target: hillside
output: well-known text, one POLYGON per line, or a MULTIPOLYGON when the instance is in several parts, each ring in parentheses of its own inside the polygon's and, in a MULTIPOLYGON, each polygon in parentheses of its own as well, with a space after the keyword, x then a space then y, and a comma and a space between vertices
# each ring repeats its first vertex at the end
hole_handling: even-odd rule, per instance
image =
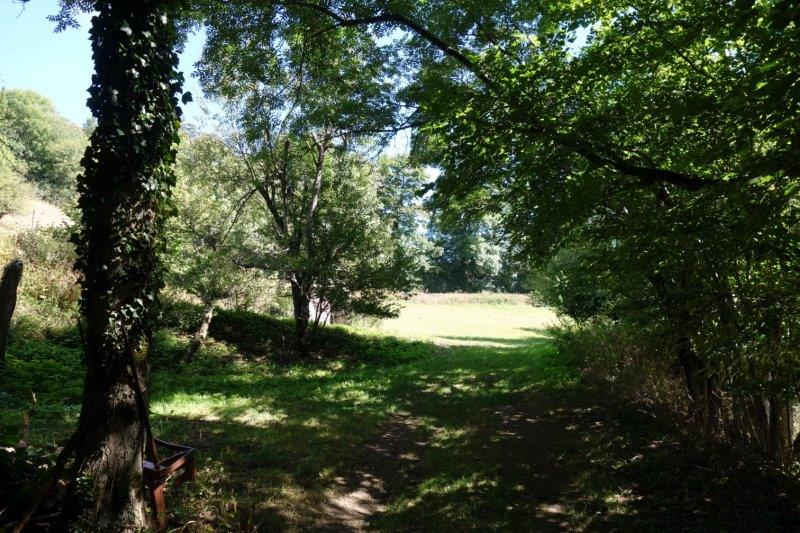
POLYGON ((71 224, 71 219, 58 207, 46 201, 36 198, 29 198, 24 200, 21 208, 17 213, 9 214, 0 217, 0 235, 14 234, 20 231, 37 228, 65 226, 71 224))

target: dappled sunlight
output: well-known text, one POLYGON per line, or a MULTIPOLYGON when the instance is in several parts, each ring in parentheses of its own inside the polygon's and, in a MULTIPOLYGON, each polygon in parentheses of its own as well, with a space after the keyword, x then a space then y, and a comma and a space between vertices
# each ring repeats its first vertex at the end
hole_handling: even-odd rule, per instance
MULTIPOLYGON (((242 530, 401 531, 414 530, 447 531, 472 529, 542 531, 603 531, 667 529, 675 518, 655 509, 654 500, 673 501, 672 509, 687 509, 677 520, 683 524, 701 524, 688 510, 687 494, 701 495, 688 481, 713 473, 675 455, 680 446, 657 428, 648 412, 609 405, 602 391, 589 391, 579 383, 575 369, 564 363, 536 325, 509 336, 443 335, 447 340, 497 344, 434 345, 435 339, 412 346, 423 356, 382 365, 380 358, 365 362, 324 361, 285 367, 228 354, 235 364, 201 351, 191 373, 158 373, 153 400, 153 424, 160 436, 197 446, 201 465, 198 493, 181 493, 187 504, 175 513, 175 524, 199 523, 188 531, 242 530), (683 479, 668 473, 677 463, 683 479)), ((725 508, 729 495, 724 491, 699 504, 705 516, 725 517, 723 511, 712 513, 713 505, 725 508)), ((375 346, 384 350, 404 350, 412 344, 396 339, 375 346)))

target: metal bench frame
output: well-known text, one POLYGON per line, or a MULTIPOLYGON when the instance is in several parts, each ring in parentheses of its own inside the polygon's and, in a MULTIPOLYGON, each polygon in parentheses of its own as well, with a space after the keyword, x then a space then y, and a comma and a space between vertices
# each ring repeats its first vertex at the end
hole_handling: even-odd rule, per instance
POLYGON ((164 490, 167 480, 174 474, 180 471, 180 476, 176 480, 176 487, 186 481, 194 481, 196 472, 195 467, 195 448, 152 438, 147 442, 145 458, 143 462, 143 471, 145 486, 150 494, 157 524, 159 531, 165 531, 167 527, 167 511, 164 490), (157 445, 173 453, 164 459, 159 460, 156 449, 157 445))

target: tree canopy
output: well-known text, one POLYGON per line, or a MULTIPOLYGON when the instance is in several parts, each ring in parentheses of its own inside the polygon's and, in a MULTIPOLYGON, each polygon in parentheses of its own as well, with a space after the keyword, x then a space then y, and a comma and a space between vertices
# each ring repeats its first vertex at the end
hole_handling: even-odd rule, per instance
POLYGON ((37 187, 47 198, 65 204, 74 198, 76 187, 75 179, 80 170, 80 159, 87 142, 86 137, 81 129, 59 115, 48 99, 32 91, 2 89, 0 93, 0 149, 3 155, 0 163, 7 172, 12 172, 37 187))
MULTIPOLYGON (((97 120, 78 180, 82 224, 75 236, 81 275, 87 376, 79 429, 67 448, 76 450, 76 471, 92 478, 89 518, 109 527, 127 521, 142 528, 141 447, 147 419, 139 384, 162 276, 160 254, 174 176, 182 76, 175 70, 182 34, 191 24, 204 23, 209 38, 197 71, 207 93, 225 102, 236 132, 230 145, 197 140, 195 157, 210 175, 197 183, 213 197, 228 174, 236 175, 236 190, 260 201, 259 243, 244 249, 241 261, 281 273, 292 286, 298 338, 308 329, 311 298, 348 310, 388 313, 384 296, 409 287, 413 262, 397 243, 413 243, 417 230, 402 205, 421 176, 370 162, 368 148, 399 129, 413 127, 413 161, 439 169, 431 200, 438 211, 457 215, 440 241, 444 265, 498 276, 502 265, 525 259, 551 281, 543 297, 580 321, 635 325, 664 339, 664 354, 680 366, 694 419, 711 436, 752 441, 774 459, 788 465, 796 446, 791 409, 797 398, 800 285, 800 133, 799 104, 800 6, 788 1, 620 1, 402 0, 262 0, 128 3, 64 0, 58 26, 70 26, 74 9, 96 9, 91 32, 96 70, 89 103, 97 120), (504 250, 492 249, 494 229, 512 239, 504 250), (393 196, 380 185, 401 179, 393 196), (463 268, 467 256, 484 258, 463 268), (379 218, 389 212, 394 218, 384 226, 379 218)), ((60 191, 68 186, 81 133, 56 119, 46 101, 22 91, 0 93, 0 154, 30 180, 60 191)), ((225 275, 209 277, 207 270, 223 266, 218 253, 231 234, 238 208, 228 197, 212 203, 230 224, 205 224, 205 212, 192 214, 208 255, 198 254, 202 272, 187 262, 174 269, 198 282, 193 290, 219 296, 225 275)))

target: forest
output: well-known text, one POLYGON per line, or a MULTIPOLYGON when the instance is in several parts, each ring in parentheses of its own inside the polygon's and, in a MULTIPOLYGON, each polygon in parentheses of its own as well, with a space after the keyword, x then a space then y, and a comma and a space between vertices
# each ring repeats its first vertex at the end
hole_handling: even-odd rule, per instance
POLYGON ((60 10, 44 21, 56 32, 71 32, 88 13, 94 70, 86 102, 94 118, 79 126, 62 117, 48 98, 30 89, 0 88, 0 505, 0 531, 798 531, 800 519, 800 3, 788 0, 625 0, 230 0, 150 0, 139 2, 60 0, 60 10), (191 73, 178 71, 178 53, 198 30, 206 35, 202 55, 191 73), (181 120, 186 108, 215 106, 201 124, 181 120), (198 79, 203 95, 184 90, 188 76, 198 79))

